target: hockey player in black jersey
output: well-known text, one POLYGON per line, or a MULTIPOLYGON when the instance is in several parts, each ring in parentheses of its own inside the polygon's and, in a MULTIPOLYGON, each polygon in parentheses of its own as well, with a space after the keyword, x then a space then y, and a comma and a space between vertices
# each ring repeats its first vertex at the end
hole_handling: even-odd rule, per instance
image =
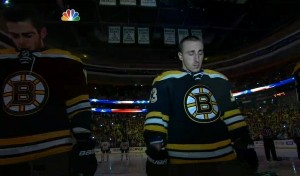
POLYGON ((94 151, 95 143, 91 136, 91 108, 87 91, 86 77, 82 62, 76 57, 66 51, 55 49, 47 49, 44 44, 44 39, 47 33, 39 14, 36 9, 28 5, 16 5, 4 10, 3 16, 7 27, 7 31, 15 45, 16 49, 4 49, 0 50, 0 90, 1 92, 0 103, 0 173, 12 176, 29 176, 33 174, 48 176, 56 176, 69 175, 76 176, 80 175, 85 176, 93 176, 97 167, 97 162, 94 151))
POLYGON ((190 36, 185 38, 180 42, 178 56, 182 63, 182 70, 167 71, 158 76, 154 79, 148 109, 148 113, 144 125, 144 136, 147 147, 146 153, 148 156, 146 168, 149 176, 155 175, 157 173, 167 171, 169 175, 176 176, 205 176, 209 175, 218 176, 246 176, 254 174, 258 165, 258 161, 254 147, 253 142, 250 137, 247 125, 244 118, 239 109, 231 92, 230 84, 227 77, 222 74, 212 70, 202 69, 202 63, 204 56, 203 42, 198 38, 194 36, 190 36))

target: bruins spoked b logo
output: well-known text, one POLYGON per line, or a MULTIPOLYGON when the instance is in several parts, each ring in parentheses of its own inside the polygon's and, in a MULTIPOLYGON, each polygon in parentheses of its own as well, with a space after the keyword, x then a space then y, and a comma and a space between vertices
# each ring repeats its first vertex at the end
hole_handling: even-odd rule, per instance
POLYGON ((21 72, 17 72, 7 77, 4 83, 3 90, 2 90, 4 106, 4 111, 10 115, 19 116, 29 115, 30 114, 35 113, 41 109, 46 102, 48 98, 49 94, 49 89, 47 84, 41 76, 37 74, 32 72, 23 71, 21 72))
POLYGON ((186 92, 186 94, 184 100, 184 107, 187 114, 190 119, 196 122, 201 123, 208 123, 216 120, 219 118, 220 114, 219 108, 215 98, 212 94, 210 90, 206 87, 202 85, 196 85, 192 87, 186 92))

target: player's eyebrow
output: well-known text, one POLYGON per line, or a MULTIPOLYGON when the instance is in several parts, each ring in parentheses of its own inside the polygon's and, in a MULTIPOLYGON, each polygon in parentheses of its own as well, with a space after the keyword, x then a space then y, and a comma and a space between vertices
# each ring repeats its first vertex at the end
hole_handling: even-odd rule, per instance
MULTIPOLYGON (((194 52, 194 50, 190 50, 186 51, 186 53, 190 52, 194 52)), ((203 52, 203 50, 201 49, 196 52, 203 52)))
POLYGON ((29 32, 21 33, 9 32, 9 34, 14 35, 20 35, 24 36, 32 34, 37 34, 34 32, 29 32))

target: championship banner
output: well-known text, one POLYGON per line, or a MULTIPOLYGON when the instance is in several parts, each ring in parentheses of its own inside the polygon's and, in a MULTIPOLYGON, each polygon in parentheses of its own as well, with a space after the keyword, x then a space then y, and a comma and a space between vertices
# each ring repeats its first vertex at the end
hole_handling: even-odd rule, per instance
POLYGON ((123 27, 123 43, 130 44, 135 43, 135 28, 133 27, 123 27))
POLYGON ((141 0, 141 6, 154 7, 156 7, 156 0, 141 0))
POLYGON ((108 43, 120 43, 120 26, 109 26, 109 34, 108 43))
POLYGON ((189 32, 188 29, 178 29, 178 42, 179 44, 181 40, 186 37, 189 36, 189 32))
POLYGON ((112 6, 116 5, 116 0, 100 0, 99 5, 108 5, 112 6))
POLYGON ((191 31, 191 35, 194 36, 195 36, 202 40, 202 31, 198 29, 192 29, 191 31))
POLYGON ((164 42, 165 44, 169 44, 173 45, 176 44, 175 35, 175 29, 171 28, 164 28, 164 42))
POLYGON ((149 28, 138 28, 138 43, 141 44, 150 44, 149 33, 149 28))
POLYGON ((136 4, 136 0, 120 0, 120 5, 124 5, 135 6, 136 4))

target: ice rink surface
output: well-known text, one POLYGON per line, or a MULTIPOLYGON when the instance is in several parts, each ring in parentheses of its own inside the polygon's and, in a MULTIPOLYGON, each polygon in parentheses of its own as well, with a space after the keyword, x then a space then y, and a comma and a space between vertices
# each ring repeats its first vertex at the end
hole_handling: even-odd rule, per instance
MULTIPOLYGON (((111 154, 108 162, 99 162, 97 171, 95 176, 146 176, 145 172, 145 168, 146 156, 142 153, 129 153, 129 160, 125 160, 121 161, 121 154, 111 154)), ((258 152, 259 156, 260 163, 259 168, 259 172, 272 171, 276 172, 278 176, 300 176, 300 161, 296 156, 282 157, 282 161, 267 161, 262 153, 258 152)), ((100 160, 100 155, 96 157, 100 160)), ((294 155, 294 150, 293 153, 294 155)))

